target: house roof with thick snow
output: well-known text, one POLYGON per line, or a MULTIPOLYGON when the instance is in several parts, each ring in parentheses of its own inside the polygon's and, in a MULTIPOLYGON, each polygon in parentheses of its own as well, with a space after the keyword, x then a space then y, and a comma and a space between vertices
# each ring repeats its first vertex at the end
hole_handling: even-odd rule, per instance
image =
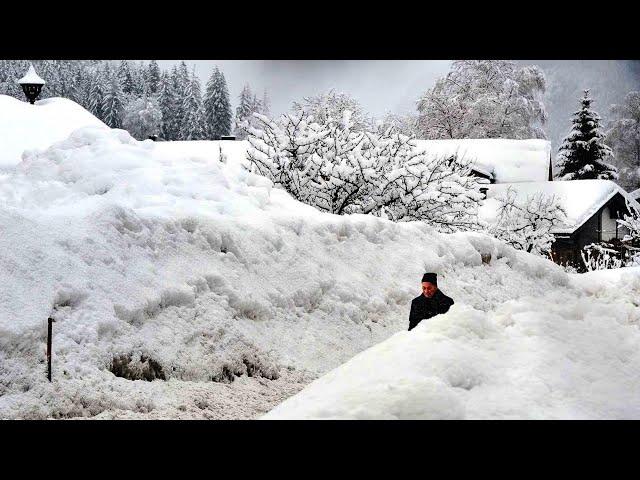
POLYGON ((496 198, 505 196, 509 188, 515 190, 517 201, 525 201, 529 197, 542 193, 547 196, 555 196, 565 210, 567 219, 565 224, 552 230, 556 234, 570 234, 577 230, 603 206, 618 193, 633 206, 640 210, 640 204, 632 198, 630 194, 610 180, 574 180, 572 181, 553 181, 520 183, 493 184, 488 186, 487 198, 479 210, 479 216, 483 221, 492 222, 497 218, 500 204, 496 198))
POLYGON ((31 64, 26 74, 20 79, 18 81, 19 84, 35 84, 44 85, 46 82, 36 73, 34 68, 32 64, 31 64))
POLYGON ((536 182, 548 181, 549 171, 551 146, 549 141, 538 139, 517 140, 509 139, 448 139, 446 140, 416 140, 417 148, 427 153, 429 157, 444 156, 456 154, 464 158, 473 160, 473 169, 489 176, 497 183, 536 182))
POLYGON ((631 192, 629 195, 633 198, 637 200, 640 199, 640 188, 631 192))

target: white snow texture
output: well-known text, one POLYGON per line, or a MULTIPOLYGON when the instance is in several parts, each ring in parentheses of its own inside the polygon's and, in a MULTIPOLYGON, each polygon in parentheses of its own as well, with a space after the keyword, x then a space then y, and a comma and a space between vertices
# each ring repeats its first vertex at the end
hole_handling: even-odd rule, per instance
MULTIPOLYGON (((559 266, 480 234, 441 234, 421 222, 400 223, 365 215, 339 216, 323 213, 296 201, 266 180, 242 169, 246 142, 138 142, 124 131, 97 125, 80 128, 45 150, 20 151, 20 142, 32 137, 3 136, 4 161, 0 179, 0 418, 257 418, 313 380, 339 367, 273 411, 267 418, 526 418, 535 417, 640 418, 638 305, 639 279, 631 276, 614 286, 575 283, 559 266), (409 301, 419 293, 419 279, 426 270, 438 272, 442 290, 456 300, 451 312, 426 322, 407 333, 409 301), (51 315, 57 320, 53 325, 53 382, 47 382, 45 356, 46 320, 51 315), (483 265, 480 254, 491 254, 491 262, 483 265)), ((0 133, 11 122, 0 112, 0 133)))

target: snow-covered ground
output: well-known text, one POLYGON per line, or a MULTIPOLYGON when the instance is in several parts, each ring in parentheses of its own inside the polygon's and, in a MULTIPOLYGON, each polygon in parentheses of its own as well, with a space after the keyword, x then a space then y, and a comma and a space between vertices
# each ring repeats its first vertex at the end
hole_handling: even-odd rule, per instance
MULTIPOLYGON (((441 235, 423 223, 396 223, 366 215, 338 216, 321 213, 292 199, 265 179, 242 170, 245 142, 137 142, 124 131, 95 126, 80 129, 46 149, 27 152, 19 160, 10 159, 0 178, 0 418, 258 418, 329 370, 337 385, 351 383, 355 391, 332 416, 350 416, 360 397, 357 386, 373 383, 372 403, 379 388, 393 392, 399 378, 417 381, 415 388, 403 382, 396 398, 409 398, 415 390, 424 401, 413 414, 461 416, 522 416, 537 404, 531 415, 560 415, 573 409, 545 409, 545 385, 591 368, 592 374, 577 382, 577 415, 610 416, 637 415, 637 386, 625 373, 637 364, 637 306, 628 300, 638 286, 630 281, 630 290, 580 285, 552 262, 513 249, 487 236, 476 234, 441 235), (457 301, 451 313, 406 332, 409 303, 419 292, 419 280, 425 271, 438 271, 442 290, 457 301), (45 346, 47 316, 53 315, 53 382, 46 381, 45 346), (485 410, 454 395, 473 395, 484 388, 493 393, 485 410), (509 397, 509 383, 498 380, 505 376, 517 383, 520 394, 509 397), (433 409, 430 392, 452 408, 433 409), (599 410, 606 390, 611 397, 608 411, 599 410), (340 371, 353 368, 360 376, 343 376, 340 371), (480 254, 491 254, 491 262, 483 265, 480 254), (392 380, 390 390, 376 375, 392 380), (385 367, 377 357, 392 359, 385 367)), ((271 414, 297 417, 316 416, 315 399, 324 396, 315 383, 299 395, 313 393, 306 412, 292 408, 301 397, 293 397, 271 414)), ((382 402, 381 416, 405 412, 382 402)), ((323 393, 334 399, 332 381, 323 393)))
POLYGON ((314 382, 300 393, 281 404, 263 418, 270 419, 611 419, 640 418, 640 267, 573 276, 570 287, 505 302, 493 310, 484 311, 459 302, 447 313, 423 322, 410 332, 397 333, 389 339, 363 352, 314 382))

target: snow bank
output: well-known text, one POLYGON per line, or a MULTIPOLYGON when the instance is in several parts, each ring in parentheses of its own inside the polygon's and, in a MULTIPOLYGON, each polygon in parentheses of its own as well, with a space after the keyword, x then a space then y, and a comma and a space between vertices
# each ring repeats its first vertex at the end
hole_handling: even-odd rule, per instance
POLYGON ((548 180, 550 156, 550 142, 546 140, 534 139, 524 140, 502 139, 453 139, 449 140, 417 140, 417 149, 427 152, 429 156, 438 157, 456 154, 474 162, 476 168, 493 176, 496 183, 519 182, 535 182, 548 180))
POLYGON ((411 332, 401 332, 362 353, 314 382, 300 393, 282 403, 263 418, 273 419, 640 419, 640 268, 573 276, 575 290, 570 295, 564 290, 549 292, 542 298, 532 296, 506 302, 494 310, 486 312, 458 303, 447 313, 423 322, 411 332))
POLYGON ((258 396, 264 382, 280 382, 279 392, 294 393, 307 382, 407 326, 408 309, 424 270, 439 272, 443 290, 460 304, 486 313, 523 294, 543 295, 545 291, 568 285, 569 277, 553 263, 512 249, 489 237, 475 234, 442 235, 422 223, 397 224, 367 215, 337 216, 321 213, 296 201, 266 180, 243 170, 245 142, 137 142, 124 131, 89 126, 45 150, 26 153, 23 160, 0 177, 0 418, 31 418, 105 415, 182 416, 194 411, 220 418, 244 418, 268 411, 283 396, 258 396), (44 355, 47 316, 54 315, 53 383, 46 382, 44 355), (110 370, 115 361, 130 379, 115 376, 110 370), (491 254, 491 264, 483 264, 480 254, 491 254), (215 413, 203 404, 215 404, 215 413), (238 404, 253 405, 240 411, 238 404), (159 380, 143 381, 145 375, 159 380))
POLYGON ((22 154, 25 150, 47 148, 55 142, 63 140, 76 129, 87 126, 96 126, 107 127, 103 123, 75 102, 64 98, 50 98, 38 101, 33 105, 9 96, 0 95, 0 172, 20 162, 22 154))
POLYGON ((571 233, 578 228, 594 214, 610 199, 615 195, 619 193, 640 210, 640 205, 623 189, 610 180, 575 180, 571 181, 548 181, 538 182, 488 185, 487 199, 479 209, 478 214, 481 219, 491 224, 497 217, 500 205, 496 198, 505 196, 508 189, 512 188, 516 194, 516 199, 520 202, 524 202, 527 198, 539 193, 549 196, 554 195, 566 211, 567 222, 563 225, 552 230, 555 233, 571 233))

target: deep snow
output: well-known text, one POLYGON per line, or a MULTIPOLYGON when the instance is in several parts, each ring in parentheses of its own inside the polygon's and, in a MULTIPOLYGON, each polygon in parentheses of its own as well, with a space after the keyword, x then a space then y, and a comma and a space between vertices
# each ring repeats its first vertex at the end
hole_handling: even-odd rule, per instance
MULTIPOLYGON (((636 384, 621 369, 607 382, 596 383, 596 398, 583 388, 575 410, 544 409, 547 399, 536 390, 554 368, 535 370, 536 363, 566 369, 561 348, 569 340, 572 358, 596 372, 603 356, 623 359, 633 367, 637 326, 622 328, 625 318, 632 325, 638 309, 629 299, 637 287, 589 290, 599 282, 576 283, 558 266, 479 234, 442 235, 422 223, 395 223, 368 215, 333 216, 299 203, 265 179, 242 170, 245 142, 137 142, 126 132, 95 125, 78 130, 44 150, 33 150, 29 135, 4 136, 6 151, 16 151, 0 174, 0 418, 257 418, 320 376, 370 347, 399 362, 379 369, 379 374, 414 378, 425 404, 414 415, 439 416, 444 410, 432 409, 428 394, 442 387, 435 379, 420 383, 426 368, 456 389, 477 385, 495 385, 492 410, 473 409, 444 389, 444 402, 452 401, 448 415, 528 416, 535 398, 539 415, 577 412, 589 416, 635 415, 636 384), (438 271, 442 290, 457 301, 452 313, 406 334, 409 303, 419 292, 419 280, 425 271, 438 271), (538 375, 521 377, 521 397, 507 396, 509 369, 514 358, 538 375), (109 369, 113 360, 128 363, 130 376, 154 364, 155 381, 133 380, 115 376, 109 369), (53 383, 47 382, 45 372, 46 317, 54 315, 53 383), (605 388, 614 398, 608 411, 601 409, 605 388), (430 363, 402 354, 401 348, 435 360, 430 363), (573 344, 569 338, 574 323, 580 333, 573 344), (491 262, 483 265, 480 254, 491 254, 491 262), (516 334, 503 332, 514 321, 516 334), (591 345, 604 339, 609 348, 591 345), (424 352, 424 344, 441 348, 424 352)), ((312 401, 306 414, 284 405, 272 415, 307 416, 315 407, 312 401)), ((376 376, 370 370, 362 379, 342 377, 339 381, 357 385, 376 376)), ((399 411, 382 399, 381 416, 399 411)), ((351 415, 353 404, 347 401, 335 416, 351 415)), ((371 370, 379 367, 374 358, 365 362, 371 370)), ((368 357, 370 349, 343 367, 368 357)), ((0 130, 10 122, 0 114, 0 130)))
MULTIPOLYGON (((488 237, 472 234, 442 235, 421 223, 398 224, 370 216, 337 216, 324 214, 299 203, 265 179, 241 169, 243 147, 237 142, 163 143, 137 142, 122 130, 84 128, 46 150, 27 153, 19 164, 0 178, 0 242, 2 294, 0 304, 0 418, 32 418, 92 415, 107 411, 131 412, 122 415, 151 415, 160 408, 164 416, 182 415, 181 402, 193 403, 192 391, 219 391, 221 381, 252 374, 245 382, 277 381, 287 385, 280 390, 293 393, 309 380, 344 362, 358 352, 406 328, 409 301, 416 293, 416 283, 426 269, 440 272, 442 288, 461 302, 487 311, 512 298, 566 284, 568 277, 554 264, 511 249, 488 237), (107 370, 114 356, 130 355, 134 366, 143 354, 161 365, 167 381, 125 380, 107 370), (58 321, 54 325, 54 382, 49 385, 44 376, 44 341, 46 319, 52 312, 58 321), (493 253, 492 267, 482 264, 480 253, 493 253), (176 388, 176 382, 197 387, 176 388)), ((255 415, 266 412, 281 398, 275 395, 251 412, 255 415)), ((208 412, 214 418, 237 418, 237 410, 208 412)), ((237 380, 229 388, 243 391, 237 380)))
POLYGON ((37 101, 33 105, 6 95, 0 95, 0 175, 21 161, 21 155, 26 150, 46 148, 55 142, 63 140, 75 130, 82 127, 91 126, 107 128, 106 125, 78 104, 68 99, 56 97, 37 101))
POLYGON ((314 382, 300 393, 282 403, 263 418, 270 419, 640 419, 640 267, 573 276, 574 292, 563 288, 548 292, 542 297, 532 296, 506 302, 487 312, 458 303, 447 313, 423 322, 410 332, 397 333, 389 339, 363 352, 314 382))

